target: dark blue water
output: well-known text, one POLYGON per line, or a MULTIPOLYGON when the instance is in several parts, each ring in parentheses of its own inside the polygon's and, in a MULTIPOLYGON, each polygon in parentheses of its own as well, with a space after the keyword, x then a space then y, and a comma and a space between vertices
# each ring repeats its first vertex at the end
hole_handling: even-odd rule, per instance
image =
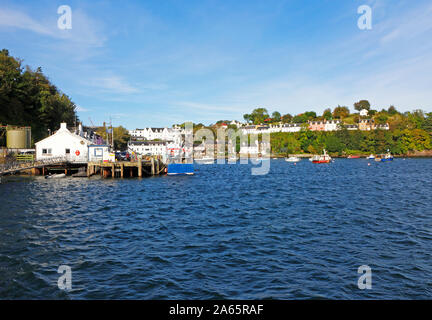
POLYGON ((34 298, 195 299, 231 298, 240 299, 302 299, 315 298, 372 299, 432 298, 432 185, 430 179, 432 159, 397 159, 392 163, 370 163, 363 159, 338 159, 333 164, 315 165, 306 160, 296 165, 280 160, 271 160, 271 173, 261 176, 251 176, 251 165, 196 165, 196 175, 191 177, 160 177, 137 179, 70 178, 55 180, 27 177, 10 177, 0 185, 0 298, 34 298), (66 292, 57 288, 59 265, 69 265, 72 270, 72 291, 66 292), (357 287, 358 269, 363 264, 372 268, 372 290, 361 290, 357 287))

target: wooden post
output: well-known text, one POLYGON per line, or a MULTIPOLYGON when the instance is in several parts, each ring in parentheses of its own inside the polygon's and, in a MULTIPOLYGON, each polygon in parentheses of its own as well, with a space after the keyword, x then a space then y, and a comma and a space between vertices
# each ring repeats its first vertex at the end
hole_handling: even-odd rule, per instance
POLYGON ((121 178, 125 177, 124 176, 124 165, 122 162, 120 165, 121 178))
POLYGON ((111 168, 112 166, 112 173, 111 171, 112 177, 113 178, 115 178, 115 164, 112 164, 111 168))
POLYGON ((157 163, 157 170, 156 171, 158 175, 160 171, 160 161, 158 156, 157 163))
POLYGON ((45 176, 45 168, 43 165, 42 170, 42 175, 45 176))
POLYGON ((154 157, 151 157, 151 174, 154 175, 155 175, 155 170, 154 157))
POLYGON ((130 167, 129 168, 130 177, 133 177, 133 169, 134 168, 130 167))
POLYGON ((142 178, 140 177, 142 177, 142 161, 141 157, 139 157, 138 162, 138 177, 142 178))

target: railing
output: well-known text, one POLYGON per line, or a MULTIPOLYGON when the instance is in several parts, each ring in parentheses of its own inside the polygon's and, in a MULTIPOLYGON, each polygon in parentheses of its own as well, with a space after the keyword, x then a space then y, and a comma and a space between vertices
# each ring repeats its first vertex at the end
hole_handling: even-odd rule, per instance
POLYGON ((34 155, 32 154, 21 154, 16 156, 16 160, 21 162, 24 161, 34 161, 34 155))
POLYGON ((62 156, 63 157, 53 157, 42 160, 34 161, 35 160, 29 161, 31 160, 23 161, 8 161, 8 162, 4 164, 0 164, 0 174, 3 173, 18 171, 29 169, 37 167, 42 167, 42 166, 54 164, 66 162, 66 157, 62 156))

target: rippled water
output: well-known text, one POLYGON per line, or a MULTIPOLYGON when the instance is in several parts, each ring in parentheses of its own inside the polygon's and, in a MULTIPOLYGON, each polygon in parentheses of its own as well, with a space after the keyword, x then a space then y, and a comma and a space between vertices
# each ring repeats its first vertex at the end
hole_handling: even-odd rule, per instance
POLYGON ((204 299, 226 298, 251 299, 271 298, 284 299, 329 298, 363 299, 432 298, 432 187, 430 179, 432 159, 397 159, 392 163, 369 163, 364 159, 337 159, 333 164, 316 165, 304 160, 296 165, 280 160, 271 160, 271 173, 261 176, 251 176, 251 165, 196 165, 196 176, 132 179, 69 178, 56 180, 30 177, 7 177, 0 186, 0 298, 23 298, 204 299), (72 269, 72 291, 59 291, 57 267, 68 264, 72 269), (359 265, 369 265, 372 269, 372 290, 360 290, 357 286, 359 265))

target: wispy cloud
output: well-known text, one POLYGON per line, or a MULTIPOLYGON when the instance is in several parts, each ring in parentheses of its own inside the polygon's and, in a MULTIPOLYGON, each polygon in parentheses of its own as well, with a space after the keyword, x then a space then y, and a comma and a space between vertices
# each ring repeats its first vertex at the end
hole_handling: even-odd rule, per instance
POLYGON ((106 92, 121 94, 128 94, 137 93, 141 90, 127 83, 127 81, 122 78, 118 76, 110 76, 108 77, 96 78, 90 81, 88 84, 93 87, 98 88, 106 92))
POLYGON ((20 11, 3 8, 0 8, 0 27, 16 28, 31 31, 39 34, 51 36, 56 36, 55 32, 53 32, 53 29, 35 20, 25 13, 20 11))
POLYGON ((75 109, 77 112, 89 112, 90 110, 86 108, 82 107, 78 105, 77 105, 75 109))

